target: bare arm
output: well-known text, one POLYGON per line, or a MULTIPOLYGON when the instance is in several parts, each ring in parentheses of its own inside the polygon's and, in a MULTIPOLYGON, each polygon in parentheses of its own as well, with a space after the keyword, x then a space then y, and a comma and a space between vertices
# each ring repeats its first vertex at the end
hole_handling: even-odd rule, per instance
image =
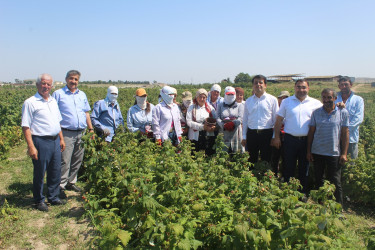
POLYGON ((349 131, 348 127, 342 127, 341 130, 340 140, 341 144, 341 153, 340 158, 339 160, 341 164, 344 164, 347 160, 347 154, 349 143, 349 131))
POLYGON ((62 132, 61 130, 59 133, 60 141, 60 145, 61 151, 62 153, 65 149, 65 143, 62 132))
POLYGON ((313 162, 313 157, 311 152, 312 144, 314 136, 316 129, 316 127, 314 126, 310 126, 307 138, 307 160, 311 162, 313 162))
POLYGON ((275 137, 271 140, 271 144, 272 146, 277 148, 278 150, 281 146, 280 136, 280 132, 284 118, 278 115, 277 114, 276 121, 274 128, 274 133, 275 137))
POLYGON ((38 160, 38 152, 34 145, 32 138, 31 132, 29 128, 30 127, 22 127, 22 130, 26 141, 28 146, 28 154, 32 159, 37 160, 38 160))
POLYGON ((93 131, 93 127, 91 121, 90 115, 89 112, 85 112, 86 114, 86 118, 87 126, 90 132, 92 132, 93 131))

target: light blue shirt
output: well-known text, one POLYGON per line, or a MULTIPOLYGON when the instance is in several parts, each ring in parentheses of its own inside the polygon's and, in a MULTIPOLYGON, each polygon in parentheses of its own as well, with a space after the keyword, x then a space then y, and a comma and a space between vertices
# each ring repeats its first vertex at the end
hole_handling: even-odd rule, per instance
POLYGON ((44 100, 40 94, 36 93, 35 95, 27 99, 24 103, 22 107, 22 120, 21 127, 28 127, 30 130, 32 135, 41 136, 54 136, 58 134, 61 130, 60 126, 60 122, 62 119, 56 100, 53 97, 49 96, 48 100, 44 100))
MULTIPOLYGON (((357 95, 355 95, 353 91, 352 91, 349 97, 346 101, 345 104, 345 108, 348 110, 349 114, 349 143, 358 143, 359 139, 359 125, 363 122, 364 116, 364 103, 363 98, 357 95)), ((336 103, 339 102, 343 102, 341 92, 338 92, 336 103)))
POLYGON ((86 116, 86 112, 90 111, 90 106, 87 99, 86 95, 83 91, 77 90, 73 93, 69 90, 67 86, 63 88, 55 91, 52 96, 56 99, 62 117, 61 126, 63 128, 71 130, 84 130, 87 126, 86 116))
POLYGON ((152 113, 154 106, 154 105, 150 103, 150 112, 146 114, 146 110, 143 110, 137 105, 132 106, 128 111, 127 118, 127 126, 130 131, 133 132, 142 131, 140 132, 145 133, 145 126, 147 125, 151 126, 152 124, 152 113))
POLYGON ((311 153, 315 154, 327 156, 340 156, 340 150, 341 128, 344 127, 348 127, 349 123, 349 116, 348 112, 345 108, 341 109, 337 107, 329 114, 325 111, 324 107, 322 107, 313 111, 310 123, 310 127, 311 126, 316 128, 312 144, 311 153))

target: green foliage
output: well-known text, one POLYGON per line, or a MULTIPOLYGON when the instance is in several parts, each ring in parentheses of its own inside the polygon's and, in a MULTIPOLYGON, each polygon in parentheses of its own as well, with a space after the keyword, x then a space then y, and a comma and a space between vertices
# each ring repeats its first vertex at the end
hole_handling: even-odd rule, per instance
POLYGON ((235 76, 234 83, 238 84, 239 83, 251 83, 252 78, 251 77, 248 73, 244 73, 243 72, 239 73, 236 77, 235 76))

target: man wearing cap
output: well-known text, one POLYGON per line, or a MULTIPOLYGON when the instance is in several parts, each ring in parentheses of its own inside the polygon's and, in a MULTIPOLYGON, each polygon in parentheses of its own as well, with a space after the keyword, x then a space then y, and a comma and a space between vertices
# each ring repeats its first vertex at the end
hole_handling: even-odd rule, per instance
POLYGON ((117 101, 118 95, 118 89, 114 86, 110 86, 107 90, 107 95, 105 99, 100 100, 95 103, 92 111, 91 116, 92 123, 98 135, 104 138, 106 142, 111 142, 119 125, 124 126, 124 122, 120 107, 117 101))
POLYGON ((57 90, 53 93, 53 97, 56 99, 62 118, 61 125, 62 131, 66 145, 66 148, 62 154, 61 173, 61 181, 60 186, 61 190, 60 195, 61 198, 66 198, 65 189, 79 192, 82 190, 77 186, 76 186, 78 171, 83 160, 84 150, 81 138, 87 126, 90 132, 94 132, 89 113, 90 107, 86 94, 82 91, 78 89, 78 85, 81 74, 76 70, 71 70, 67 72, 65 80, 67 84, 64 88, 57 90))
POLYGON ((168 86, 164 86, 160 91, 162 102, 156 105, 152 113, 152 124, 153 134, 157 144, 161 144, 167 140, 171 140, 173 145, 177 145, 181 142, 181 138, 182 132, 180 120, 180 112, 178 106, 174 102, 175 94, 175 90, 168 86))
MULTIPOLYGON (((272 168, 276 175, 279 171, 280 170, 279 166, 280 156, 282 160, 282 165, 283 167, 285 163, 283 154, 283 150, 284 134, 285 134, 284 130, 284 126, 282 125, 280 132, 280 136, 281 144, 280 148, 278 148, 272 147, 272 157, 271 164, 272 168)), ((278 99, 278 106, 280 107, 282 101, 290 96, 290 93, 287 91, 281 91, 277 99, 278 99)))
POLYGON ((276 114, 278 110, 278 103, 276 97, 266 93, 267 81, 266 77, 262 75, 256 75, 252 80, 253 90, 254 94, 246 100, 243 121, 243 130, 242 137, 243 135, 242 146, 247 146, 250 156, 249 160, 252 164, 258 162, 259 153, 262 161, 271 162, 271 152, 272 150, 270 144, 272 137, 273 129, 276 119, 276 114))
POLYGON ((359 125, 363 122, 364 116, 364 102, 362 97, 355 95, 351 88, 353 84, 350 77, 342 76, 338 82, 338 87, 342 91, 338 92, 336 103, 344 103, 346 108, 349 113, 349 143, 348 154, 354 159, 358 157, 359 125))
POLYGON ((189 107, 192 103, 192 96, 191 92, 187 91, 186 91, 182 93, 182 102, 179 106, 181 117, 180 122, 181 120, 181 125, 183 133, 182 135, 187 137, 189 128, 186 123, 186 114, 189 107))
POLYGON ((38 77, 36 85, 38 91, 35 95, 27 99, 24 103, 22 109, 22 128, 28 147, 28 154, 32 159, 34 168, 33 175, 33 196, 37 209, 41 211, 48 211, 48 207, 45 202, 45 198, 43 194, 43 186, 45 171, 47 171, 47 198, 51 205, 61 205, 65 203, 59 199, 60 187, 59 189, 61 170, 61 153, 65 148, 65 144, 60 125, 62 119, 55 99, 49 95, 53 82, 52 77, 48 74, 43 74, 38 77))
POLYGON ((214 107, 215 111, 217 108, 219 103, 223 102, 223 97, 220 96, 221 89, 220 85, 216 84, 214 84, 211 88, 210 92, 208 94, 207 101, 210 105, 214 107))
MULTIPOLYGON (((309 88, 308 82, 304 79, 300 79, 295 82, 295 94, 292 96, 282 101, 278 114, 274 130, 279 132, 284 122, 284 129, 285 133, 284 140, 284 151, 285 167, 283 173, 284 180, 289 183, 289 179, 295 175, 295 169, 298 161, 298 178, 303 188, 301 192, 307 194, 308 170, 309 164, 306 157, 307 151, 307 136, 312 112, 316 109, 321 107, 322 103, 318 100, 308 96, 309 88)), ((275 136, 271 143, 277 149, 281 147, 280 133, 275 133, 275 136)))
POLYGON ((147 94, 145 89, 140 88, 136 90, 135 98, 135 102, 133 106, 128 110, 127 119, 127 126, 130 132, 139 132, 145 135, 149 138, 153 138, 152 127, 152 112, 155 106, 147 101, 147 94))

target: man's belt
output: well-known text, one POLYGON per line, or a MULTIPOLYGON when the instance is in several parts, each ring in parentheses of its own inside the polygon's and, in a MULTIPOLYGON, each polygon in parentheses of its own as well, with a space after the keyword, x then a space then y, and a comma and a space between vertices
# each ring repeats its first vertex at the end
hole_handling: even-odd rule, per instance
POLYGON ((248 129, 248 131, 254 132, 258 134, 272 130, 271 131, 274 129, 270 128, 268 129, 248 129))
POLYGON ((294 136, 288 133, 286 133, 284 134, 292 137, 298 140, 303 140, 307 139, 307 136, 294 136))
POLYGON ((56 140, 57 139, 59 135, 58 134, 54 136, 41 136, 33 135, 33 137, 37 137, 43 139, 52 140, 56 140))
POLYGON ((80 132, 84 130, 85 129, 77 129, 73 130, 71 129, 61 128, 62 130, 74 132, 80 132))

